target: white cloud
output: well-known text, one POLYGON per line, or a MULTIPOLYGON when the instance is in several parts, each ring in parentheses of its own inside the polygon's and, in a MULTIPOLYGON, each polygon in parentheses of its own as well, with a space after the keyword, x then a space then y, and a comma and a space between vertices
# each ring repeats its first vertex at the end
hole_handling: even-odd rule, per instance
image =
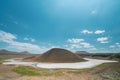
POLYGON ((117 45, 120 45, 120 43, 116 42, 118 43, 114 43, 117 45))
POLYGON ((101 34, 105 33, 105 30, 102 30, 90 31, 86 29, 84 30, 82 30, 81 33, 84 34, 101 34))
POLYGON ((90 31, 86 29, 82 31, 81 32, 81 33, 86 34, 92 34, 93 32, 94 31, 90 31))
POLYGON ((31 38, 25 37, 24 40, 33 42, 37 41, 33 38, 31 38))
POLYGON ((119 47, 120 49, 120 43, 116 45, 118 46, 116 47, 119 47))
POLYGON ((120 48, 120 43, 118 42, 114 44, 108 47, 112 48, 120 48))
POLYGON ((14 40, 15 39, 17 39, 17 37, 10 33, 5 32, 0 30, 0 41, 8 43, 14 40))
POLYGON ((10 45, 6 48, 12 49, 10 48, 15 49, 20 51, 24 51, 37 52, 41 52, 47 50, 47 48, 45 47, 40 47, 37 45, 29 43, 20 42, 16 41, 17 37, 14 35, 10 33, 0 30, 0 42, 4 42, 10 45))
POLYGON ((69 39, 66 41, 70 43, 66 46, 72 49, 77 49, 81 48, 92 49, 92 50, 95 49, 93 50, 97 49, 92 45, 90 43, 86 42, 85 41, 84 39, 75 38, 69 39))
POLYGON ((72 49, 77 48, 82 48, 82 46, 78 44, 70 44, 70 48, 72 49))
POLYGON ((96 39, 98 40, 96 41, 99 41, 101 43, 108 43, 108 37, 101 37, 96 39))
POLYGON ((93 46, 89 43, 85 42, 81 42, 83 43, 79 43, 85 48, 90 48, 95 47, 93 46))
POLYGON ((41 52, 46 50, 47 49, 43 47, 39 47, 38 45, 28 43, 18 42, 15 41, 11 42, 7 48, 12 49, 16 49, 21 51, 25 51, 36 52, 34 53, 38 52, 41 52))
POLYGON ((67 42, 72 43, 79 43, 83 41, 84 41, 84 39, 74 38, 70 39, 68 39, 67 42))
POLYGON ((115 51, 120 51, 120 43, 116 42, 118 43, 114 43, 114 44, 109 46, 110 50, 115 51))
POLYGON ((109 46, 109 48, 116 48, 114 47, 116 46, 113 45, 109 46))
POLYGON ((93 33, 98 34, 102 34, 106 31, 104 30, 97 30, 93 33))

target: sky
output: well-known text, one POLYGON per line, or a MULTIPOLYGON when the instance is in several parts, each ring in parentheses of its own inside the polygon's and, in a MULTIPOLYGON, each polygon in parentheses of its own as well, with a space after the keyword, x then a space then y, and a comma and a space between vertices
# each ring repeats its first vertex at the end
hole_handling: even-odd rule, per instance
POLYGON ((62 48, 70 50, 74 52, 77 51, 87 51, 92 53, 101 52, 116 52, 114 53, 120 52, 120 0, 0 0, 0 49, 6 49, 8 50, 21 52, 22 51, 28 51, 34 53, 42 53, 52 48, 62 48))

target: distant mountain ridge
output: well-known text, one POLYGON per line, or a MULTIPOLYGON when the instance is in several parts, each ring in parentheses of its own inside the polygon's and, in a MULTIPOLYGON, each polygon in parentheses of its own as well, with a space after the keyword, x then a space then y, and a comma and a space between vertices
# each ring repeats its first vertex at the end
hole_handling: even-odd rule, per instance
POLYGON ((0 55, 11 55, 24 54, 32 54, 28 52, 27 51, 19 52, 10 51, 3 49, 0 50, 0 55))
POLYGON ((114 58, 120 59, 120 53, 89 53, 85 51, 77 51, 76 54, 83 57, 89 57, 94 58, 92 57, 97 58, 98 57, 110 59, 116 59, 114 58))
POLYGON ((86 51, 76 51, 76 54, 88 54, 88 52, 86 51))

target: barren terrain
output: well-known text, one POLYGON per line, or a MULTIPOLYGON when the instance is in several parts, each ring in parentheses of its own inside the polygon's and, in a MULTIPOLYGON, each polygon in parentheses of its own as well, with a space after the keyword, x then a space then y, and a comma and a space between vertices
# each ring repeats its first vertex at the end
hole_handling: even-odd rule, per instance
MULTIPOLYGON (((14 58, 29 58, 33 56, 35 57, 39 56, 35 54, 19 55, 17 54, 11 55, 13 54, 7 55, 9 54, 5 55, 7 54, 3 55, 4 54, 0 55, 0 80, 120 80, 120 62, 114 63, 105 63, 100 65, 93 68, 87 69, 48 69, 38 68, 34 68, 29 66, 13 65, 4 65, 2 64, 4 60, 14 58)), ((86 56, 85 57, 95 58, 104 59, 108 59, 110 60, 107 55, 107 57, 96 56, 98 57, 94 56, 95 57, 90 56, 86 56)), ((113 56, 112 60, 116 60, 120 61, 120 58, 117 58, 113 56)))

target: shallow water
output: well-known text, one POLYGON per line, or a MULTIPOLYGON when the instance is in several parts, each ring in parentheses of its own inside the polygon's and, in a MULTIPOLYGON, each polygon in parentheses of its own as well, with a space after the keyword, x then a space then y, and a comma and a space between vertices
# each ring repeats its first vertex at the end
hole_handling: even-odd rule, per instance
POLYGON ((31 62, 24 62, 12 59, 6 60, 8 61, 3 63, 3 64, 10 65, 16 65, 16 64, 28 66, 32 66, 38 68, 54 68, 52 69, 57 68, 67 68, 76 69, 80 69, 91 68, 99 65, 105 63, 113 62, 117 62, 118 61, 108 60, 101 60, 97 59, 83 58, 87 60, 86 62, 82 62, 70 63, 45 63, 31 62))

